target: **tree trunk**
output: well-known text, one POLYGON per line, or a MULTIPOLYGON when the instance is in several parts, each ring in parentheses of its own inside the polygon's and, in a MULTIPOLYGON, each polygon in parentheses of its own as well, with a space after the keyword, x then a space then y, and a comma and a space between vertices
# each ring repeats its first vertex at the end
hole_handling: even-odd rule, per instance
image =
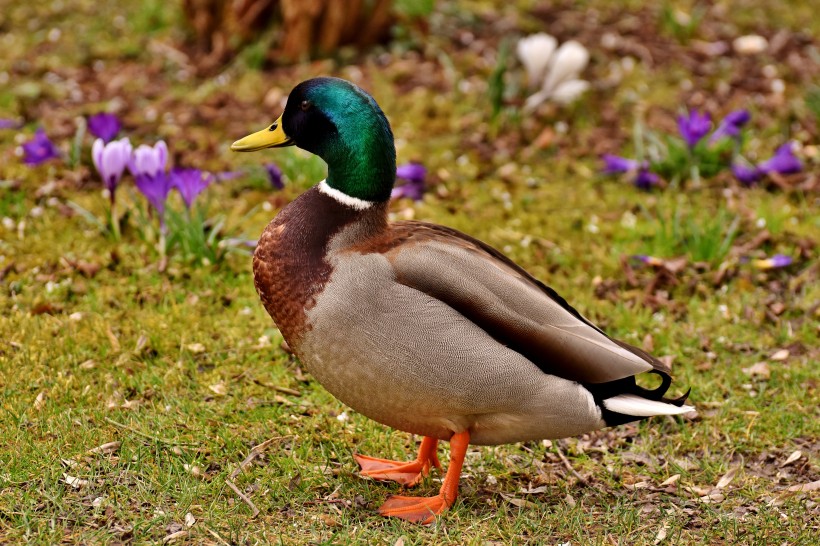
POLYGON ((394 20, 391 0, 375 0, 367 2, 363 0, 183 0, 183 10, 194 35, 193 45, 198 66, 206 72, 225 63, 240 49, 267 31, 276 29, 268 58, 277 64, 294 62, 317 55, 329 55, 341 46, 350 45, 365 48, 385 39, 394 20))

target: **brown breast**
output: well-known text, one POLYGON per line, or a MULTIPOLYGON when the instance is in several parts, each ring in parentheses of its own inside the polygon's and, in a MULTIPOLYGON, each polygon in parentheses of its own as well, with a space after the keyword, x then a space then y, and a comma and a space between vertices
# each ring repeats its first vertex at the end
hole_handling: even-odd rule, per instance
POLYGON ((301 336, 311 326, 307 323, 305 312, 313 307, 317 298, 330 278, 333 269, 327 256, 332 238, 350 224, 364 223, 384 226, 385 207, 380 205, 364 211, 359 211, 344 205, 313 187, 283 209, 266 228, 259 240, 253 259, 253 266, 255 287, 265 307, 288 343, 297 353, 301 336), (372 218, 381 219, 374 224, 372 218))

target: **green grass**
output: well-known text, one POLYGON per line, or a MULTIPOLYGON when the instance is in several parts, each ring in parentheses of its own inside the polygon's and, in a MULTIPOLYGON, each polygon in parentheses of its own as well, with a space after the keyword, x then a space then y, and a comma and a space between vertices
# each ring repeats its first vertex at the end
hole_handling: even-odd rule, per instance
MULTIPOLYGON (((493 43, 480 19, 493 11, 483 2, 449 2, 435 10, 424 52, 381 65, 364 55, 356 68, 323 63, 263 72, 233 71, 225 87, 210 80, 177 80, 177 66, 147 49, 150 40, 170 40, 179 34, 176 7, 152 1, 144 10, 76 0, 58 5, 16 5, 7 14, 0 71, 14 72, 10 89, 0 89, 0 117, 26 117, 26 136, 41 124, 70 152, 73 117, 120 103, 132 143, 166 138, 181 164, 215 171, 251 166, 251 175, 207 189, 207 216, 225 218, 221 236, 256 237, 278 209, 325 175, 323 162, 292 149, 253 155, 229 154, 230 142, 275 120, 279 107, 263 106, 266 91, 324 72, 351 78, 359 69, 393 124, 400 162, 421 158, 431 173, 431 189, 422 203, 395 202, 390 214, 446 224, 474 235, 507 253, 613 335, 673 360, 676 385, 691 389, 698 420, 655 419, 558 441, 469 448, 457 504, 429 529, 382 518, 374 511, 396 487, 358 478, 352 452, 395 458, 410 458, 418 440, 376 424, 335 401, 281 346, 282 338, 257 300, 248 257, 234 252, 202 262, 208 242, 190 235, 191 249, 172 252, 163 268, 154 238, 142 235, 151 219, 130 213, 120 241, 102 235, 98 226, 65 209, 70 200, 102 219, 107 206, 89 162, 90 139, 86 136, 76 167, 55 163, 28 169, 14 154, 16 131, 0 131, 3 172, 0 182, 0 477, 0 543, 154 543, 185 529, 188 543, 379 544, 674 544, 812 544, 820 527, 817 493, 789 493, 787 487, 820 479, 820 427, 817 235, 820 224, 815 194, 761 189, 727 191, 728 178, 704 179, 702 186, 646 194, 621 181, 598 178, 594 144, 605 137, 627 147, 634 122, 671 124, 684 99, 678 66, 638 66, 616 90, 591 92, 580 105, 527 118, 500 115, 497 127, 489 124, 492 106, 482 87, 497 63, 451 41, 448 25, 467 24, 478 38, 493 43), (632 285, 620 259, 633 254, 687 258, 689 264, 670 279, 651 268, 634 268, 632 285), (233 481, 261 511, 258 517, 224 482, 258 443, 279 438, 233 481), (744 259, 787 253, 797 262, 786 270, 760 271, 744 259), (289 181, 284 192, 271 192, 260 164, 277 161, 289 181), (562 120, 568 127, 543 148, 530 147, 539 134, 562 120), (86 99, 72 103, 67 84, 44 77, 49 70, 76 81, 86 99), (702 502, 728 470, 738 468, 719 502, 702 502), (48 43, 48 30, 60 23, 64 42, 48 43), (769 378, 744 372, 762 361, 768 366, 769 378), (88 451, 112 441, 120 444, 108 454, 88 451), (116 15, 124 17, 125 32, 110 26, 116 15), (802 457, 781 467, 797 449, 802 457), (600 127, 622 132, 602 137, 600 127), (167 111, 183 121, 162 120, 167 111)), ((754 119, 762 155, 781 144, 786 119, 797 135, 812 135, 805 100, 812 88, 791 73, 786 97, 754 119)), ((760 26, 798 30, 812 19, 759 2, 737 0, 722 18, 748 32, 760 26)), ((707 13, 692 29, 653 29, 697 41, 714 16, 707 13)), ((592 76, 601 77, 614 55, 595 48, 592 76)), ((535 23, 512 4, 503 11, 527 30, 535 23)), ((128 181, 119 196, 124 209, 141 202, 128 181)), ((419 495, 436 493, 440 476, 435 474, 419 486, 419 495)), ((639 9, 590 0, 582 4, 603 10, 639 9)), ((711 89, 715 79, 728 77, 727 67, 695 84, 711 89)))

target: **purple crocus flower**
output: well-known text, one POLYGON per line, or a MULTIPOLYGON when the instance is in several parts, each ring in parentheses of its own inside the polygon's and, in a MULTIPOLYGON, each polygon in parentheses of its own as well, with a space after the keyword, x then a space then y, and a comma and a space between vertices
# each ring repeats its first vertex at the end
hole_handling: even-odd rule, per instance
POLYGON ((59 151, 47 136, 45 132, 42 128, 38 128, 35 133, 34 137, 29 141, 22 144, 23 153, 24 153, 23 159, 24 163, 31 166, 35 166, 51 159, 60 157, 59 151))
POLYGON ((188 169, 178 168, 173 168, 170 174, 171 185, 178 190, 183 199, 187 208, 190 210, 196 197, 214 180, 212 175, 193 168, 188 169))
POLYGON ((164 225, 164 215, 166 200, 172 186, 171 176, 161 170, 154 175, 142 174, 136 175, 135 182, 138 189, 146 198, 149 202, 157 211, 159 215, 161 224, 164 225))
POLYGON ((659 176, 643 167, 639 169, 633 182, 636 187, 643 190, 648 190, 659 183, 659 176))
POLYGON ((711 127, 711 120, 708 113, 701 114, 696 110, 684 115, 678 116, 678 125, 680 133, 690 149, 694 147, 709 131, 711 127))
POLYGON ((233 171, 223 171, 216 173, 215 177, 218 181, 222 182, 232 180, 241 177, 245 175, 245 171, 241 170, 235 170, 233 171))
POLYGON ((168 156, 168 151, 166 143, 160 139, 153 147, 146 145, 141 145, 135 149, 128 163, 128 168, 135 177, 145 175, 152 177, 165 170, 168 156))
POLYGON ((398 165, 396 175, 397 177, 408 181, 423 182, 426 176, 427 170, 420 162, 410 162, 399 166, 398 165))
POLYGON ((391 198, 399 198, 404 197, 412 199, 416 201, 421 201, 425 188, 425 179, 427 170, 420 162, 411 162, 402 165, 397 168, 397 178, 404 180, 404 184, 393 188, 391 194, 391 198))
POLYGON ((102 139, 98 137, 95 141, 92 147, 92 160, 109 193, 110 199, 113 205, 115 198, 115 191, 131 156, 132 146, 127 138, 125 138, 105 144, 102 139))
POLYGON ((710 137, 709 142, 712 143, 726 137, 736 138, 739 136, 741 128, 750 120, 750 115, 749 111, 745 109, 741 109, 732 112, 725 116, 721 121, 718 127, 710 137))
POLYGON ((0 118, 0 129, 16 129, 21 126, 20 122, 17 120, 5 118, 0 118))
POLYGON ((647 168, 648 166, 647 162, 640 162, 636 160, 610 154, 604 154, 602 158, 604 162, 604 168, 601 173, 610 175, 636 171, 641 168, 647 168))
POLYGON ((787 142, 778 148, 772 158, 759 164, 757 168, 763 172, 776 172, 780 174, 792 174, 802 171, 802 164, 798 158, 793 154, 793 142, 787 142))
POLYGON ((102 112, 92 115, 88 119, 88 130, 96 137, 101 139, 106 143, 111 141, 119 133, 121 126, 120 122, 116 115, 102 112))
POLYGON ((269 182, 274 189, 281 190, 284 188, 283 173, 281 169, 277 165, 273 163, 267 163, 264 165, 268 178, 269 182))
POLYGON ((752 262, 755 267, 766 270, 771 269, 787 267, 793 263, 793 259, 789 256, 781 254, 777 254, 767 258, 754 260, 752 262))
POLYGON ((733 163, 731 169, 734 175, 739 182, 745 186, 749 187, 755 184, 764 176, 764 172, 757 167, 753 166, 749 167, 738 163, 733 163))
POLYGON ((648 161, 640 161, 610 154, 604 154, 602 157, 604 164, 603 174, 611 175, 625 173, 634 173, 635 176, 632 181, 635 186, 644 190, 648 190, 659 183, 659 178, 656 174, 649 171, 649 165, 648 161))
POLYGON ((653 256, 647 255, 632 255, 631 258, 647 265, 658 267, 664 265, 664 260, 653 256))

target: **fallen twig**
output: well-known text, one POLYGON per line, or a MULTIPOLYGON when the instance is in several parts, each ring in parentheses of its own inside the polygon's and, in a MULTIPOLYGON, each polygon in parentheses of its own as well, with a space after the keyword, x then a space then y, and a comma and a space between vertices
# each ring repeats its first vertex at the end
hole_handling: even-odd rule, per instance
POLYGON ((556 441, 555 445, 556 451, 565 466, 581 483, 586 484, 586 480, 574 469, 569 461, 563 453, 560 447, 556 441))
POLYGON ((243 470, 247 466, 257 457, 262 453, 272 444, 287 439, 292 438, 292 436, 282 436, 271 438, 252 448, 249 454, 230 475, 224 482, 251 508, 253 512, 251 517, 254 518, 258 515, 260 511, 255 505, 250 498, 241 492, 232 480, 236 478, 243 470))
POLYGON ((197 445, 187 442, 182 442, 160 438, 140 431, 128 425, 123 424, 106 417, 105 421, 117 427, 131 432, 141 437, 165 444, 172 445, 190 446, 197 445))
POLYGON ((204 529, 218 540, 218 541, 226 546, 231 546, 229 542, 228 542, 220 536, 217 532, 206 526, 204 526, 204 529))
POLYGON ((242 471, 247 466, 258 456, 266 450, 272 443, 281 441, 293 437, 291 436, 283 436, 271 438, 252 448, 249 454, 231 474, 230 473, 229 479, 234 480, 242 471))
POLYGON ((261 512, 255 505, 250 498, 243 494, 238 488, 230 479, 226 479, 225 482, 245 503, 249 505, 253 512, 250 518, 254 518, 261 512))

